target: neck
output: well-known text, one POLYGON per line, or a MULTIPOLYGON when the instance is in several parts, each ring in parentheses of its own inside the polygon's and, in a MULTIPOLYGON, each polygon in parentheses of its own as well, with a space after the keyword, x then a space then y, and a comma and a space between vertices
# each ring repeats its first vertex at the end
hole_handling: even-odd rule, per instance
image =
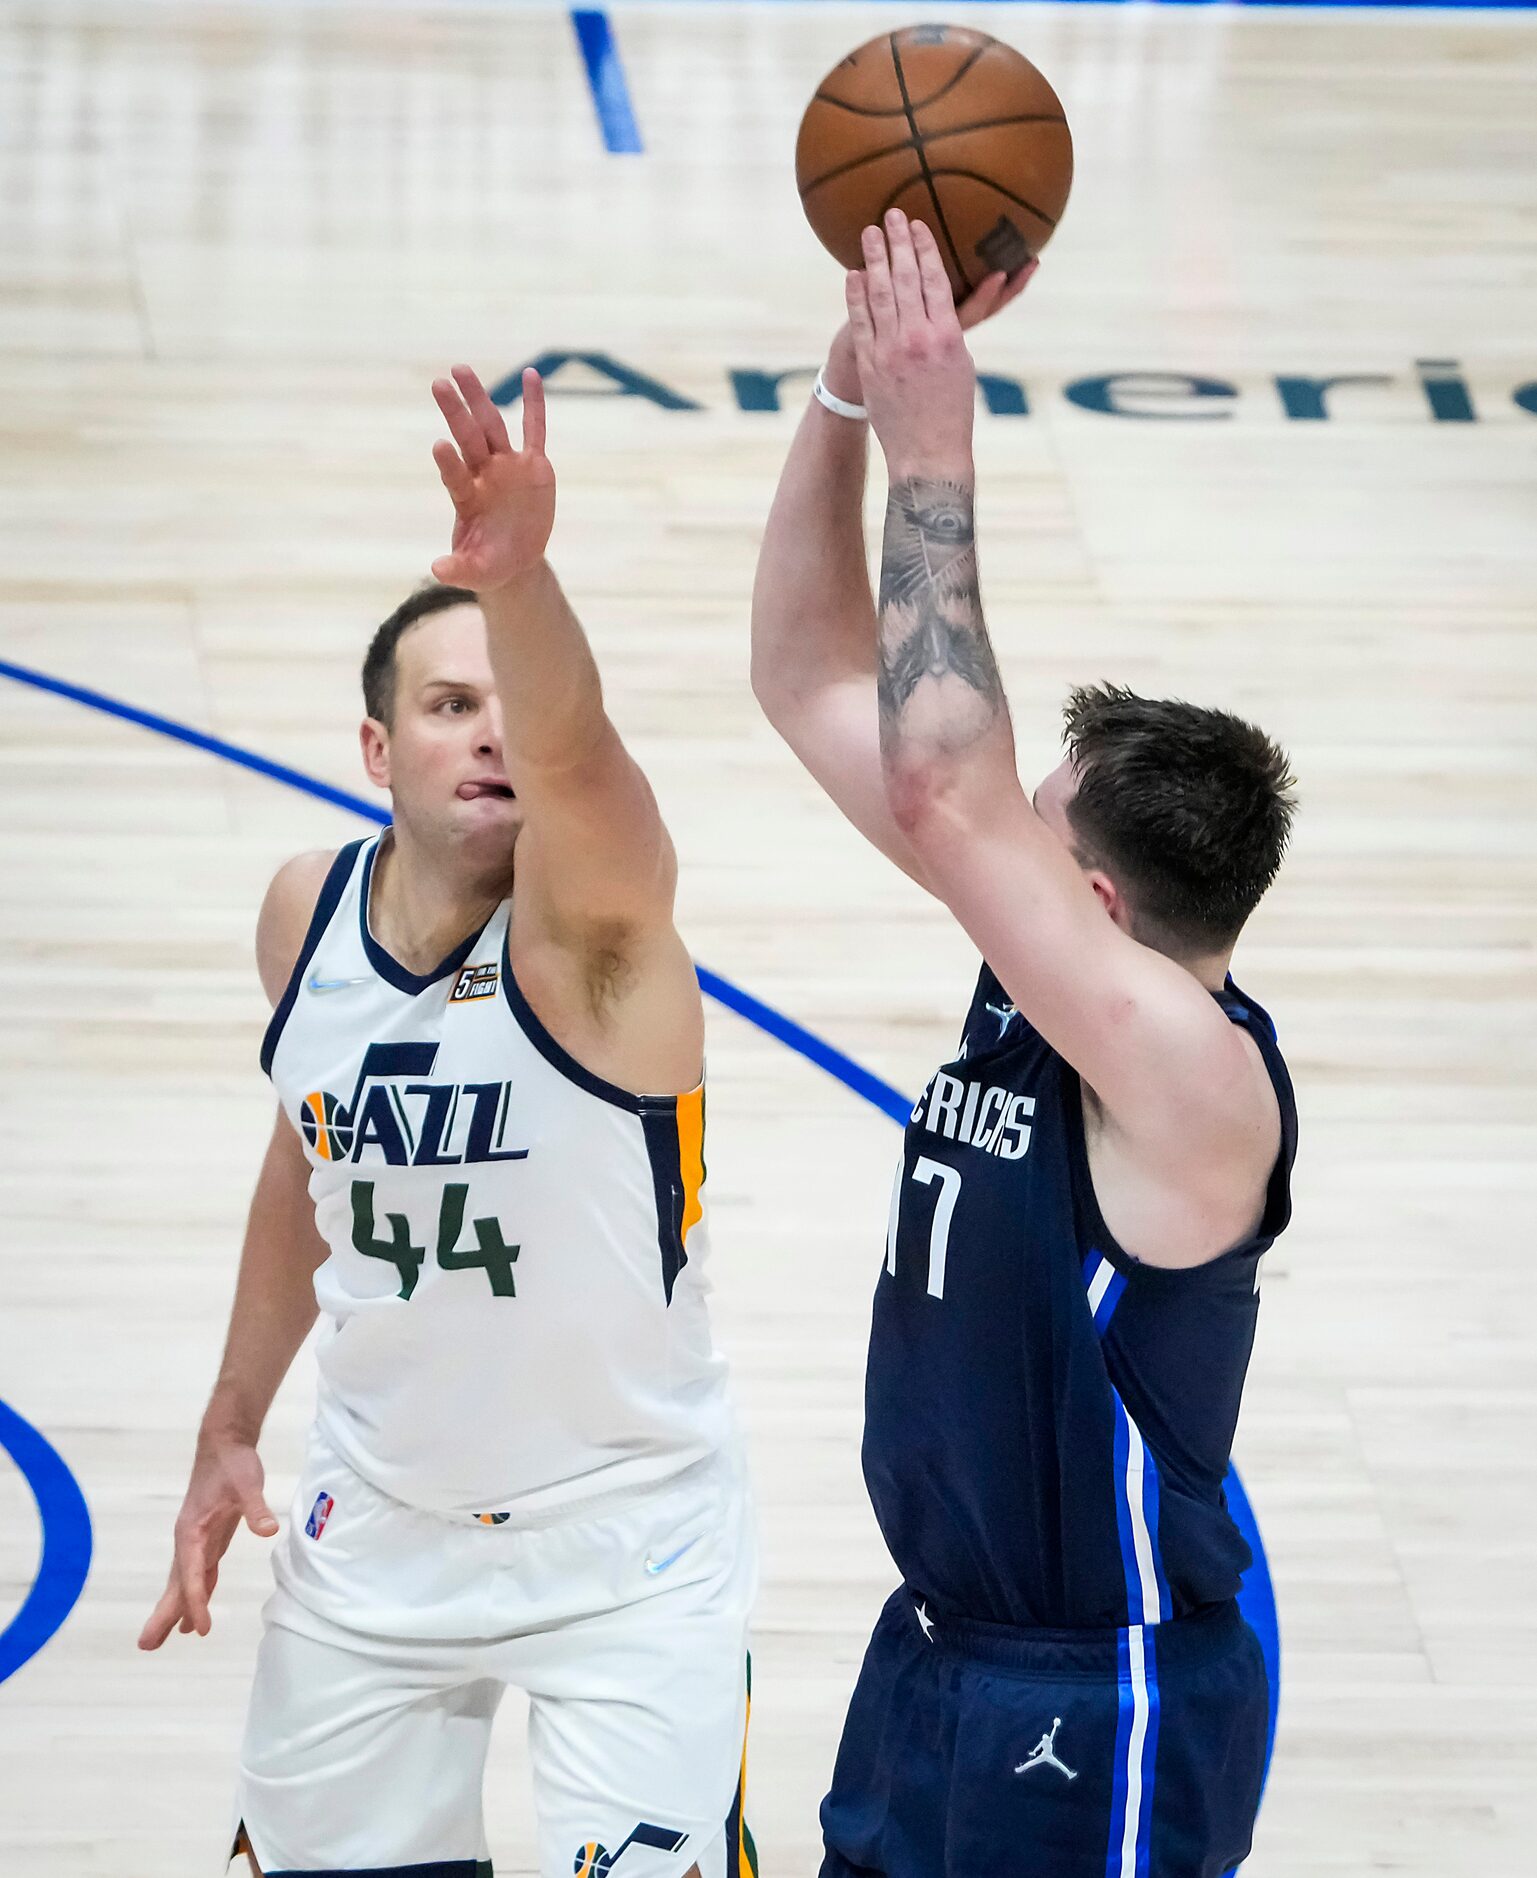
POLYGON ((1217 992, 1224 989, 1230 969, 1231 953, 1187 961, 1186 967, 1208 991, 1217 992))
POLYGON ((398 823, 382 836, 372 874, 368 920, 376 940, 408 970, 426 974, 483 924, 511 888, 511 857, 501 857, 493 864, 473 863, 465 855, 428 848, 398 823))

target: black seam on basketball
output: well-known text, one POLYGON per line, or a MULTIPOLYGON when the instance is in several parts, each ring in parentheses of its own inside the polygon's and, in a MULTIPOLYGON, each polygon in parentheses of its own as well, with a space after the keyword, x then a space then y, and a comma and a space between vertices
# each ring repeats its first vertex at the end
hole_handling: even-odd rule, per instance
POLYGON ((1053 229, 1057 226, 1055 219, 1040 210, 1026 199, 1009 190, 992 178, 971 171, 955 169, 942 169, 931 173, 943 177, 954 177, 975 181, 1004 196, 1053 229))
POLYGON ((937 194, 912 107, 910 103, 896 42, 896 33, 889 35, 889 43, 895 70, 924 183, 928 190, 942 237, 949 251, 957 273, 967 291, 971 291, 972 284, 966 270, 962 264, 937 194))
MULTIPOLYGON (((927 108, 948 94, 972 68, 985 52, 1000 42, 989 38, 951 77, 936 93, 911 108, 915 110, 927 108)), ((857 105, 829 95, 819 89, 814 95, 815 99, 857 115, 875 118, 905 115, 906 106, 894 110, 857 105)), ((893 45, 893 56, 895 64, 895 51, 893 45)))
POLYGON ((860 106, 827 95, 819 91, 814 96, 814 100, 859 116, 872 118, 901 117, 905 114, 901 107, 891 109, 860 106))
MULTIPOLYGON (((1001 42, 985 36, 985 43, 977 48, 973 53, 934 94, 911 105, 913 111, 926 109, 947 95, 970 71, 985 53, 1001 42)), ((903 83, 904 98, 907 92, 903 83)), ((895 61, 895 47, 893 43, 893 53, 895 61)))
MULTIPOLYGON (((852 159, 819 176, 798 189, 803 202, 811 191, 860 167, 907 149, 917 149, 916 139, 910 138, 899 143, 852 159)), ((1026 123, 1051 122, 1066 124, 1065 117, 1058 114, 1026 114, 1018 116, 988 120, 923 134, 926 144, 970 132, 1026 123)))

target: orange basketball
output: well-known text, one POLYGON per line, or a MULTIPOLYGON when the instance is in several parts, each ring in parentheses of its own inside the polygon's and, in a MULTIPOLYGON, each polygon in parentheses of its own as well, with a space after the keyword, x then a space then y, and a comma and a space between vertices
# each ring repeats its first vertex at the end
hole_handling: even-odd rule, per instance
POLYGON ((823 245, 847 268, 861 266, 860 231, 894 207, 931 227, 958 298, 995 271, 1013 275, 1043 248, 1059 222, 1072 185, 1072 139, 1062 107, 1050 83, 1021 53, 981 32, 953 25, 919 25, 880 36, 851 53, 823 80, 803 116, 796 147, 797 182, 805 214, 823 245))

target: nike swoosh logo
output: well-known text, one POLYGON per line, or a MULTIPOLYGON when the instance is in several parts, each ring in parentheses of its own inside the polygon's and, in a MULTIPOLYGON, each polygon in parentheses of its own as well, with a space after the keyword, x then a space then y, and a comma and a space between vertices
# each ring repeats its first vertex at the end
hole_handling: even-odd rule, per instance
POLYGON ((651 1575, 659 1575, 669 1569, 680 1558, 698 1542, 698 1534, 684 1543, 664 1559, 657 1560, 648 1555, 644 1562, 644 1570, 651 1575))
POLYGON ((323 993, 368 983, 368 975, 363 976, 326 979, 313 976, 307 981, 307 989, 314 993, 323 993))

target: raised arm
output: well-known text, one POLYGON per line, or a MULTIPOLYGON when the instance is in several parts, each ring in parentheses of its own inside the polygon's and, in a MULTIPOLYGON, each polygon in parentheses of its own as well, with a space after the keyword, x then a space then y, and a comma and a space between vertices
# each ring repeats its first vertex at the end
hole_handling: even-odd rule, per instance
MULTIPOLYGON (((886 795, 879 750, 875 601, 870 586, 863 526, 867 441, 865 422, 838 414, 812 398, 808 403, 784 466, 761 544, 752 602, 752 680, 754 692, 767 717, 816 781, 855 827, 908 874, 925 885, 917 858, 894 820, 886 795)), ((822 381, 837 399, 857 406, 861 389, 852 336, 845 326, 833 340, 822 381)), ((967 326, 987 318, 1022 292, 1028 273, 1011 283, 1000 272, 983 283, 958 315, 967 326)))
POLYGON ((1260 1108, 1253 1069, 1239 1034, 1195 977, 1172 960, 1133 939, 1114 922, 1068 849, 1037 815, 1018 780, 1012 724, 982 612, 976 553, 972 440, 974 373, 937 250, 927 229, 894 212, 882 230, 865 230, 865 268, 848 276, 848 300, 864 395, 890 476, 879 601, 880 731, 883 772, 892 815, 931 888, 951 907, 1026 1017, 1083 1076, 1116 1126, 1179 1173, 1198 1168, 1226 1146, 1252 1138, 1260 1108))
MULTIPOLYGON (((760 548, 752 600, 752 683, 755 696, 770 722, 832 801, 867 839, 916 880, 921 878, 917 864, 890 811, 880 766, 876 696, 876 624, 863 529, 863 497, 866 475, 867 427, 863 420, 844 418, 812 398, 802 418, 783 469, 760 548)), ((857 405, 859 386, 851 336, 845 326, 832 343, 823 381, 838 398, 857 405)))
POLYGON ((503 712, 503 754, 509 780, 529 813, 517 850, 520 894, 537 896, 551 932, 572 939, 649 929, 670 932, 677 870, 674 851, 646 777, 625 749, 605 709, 598 671, 585 635, 544 555, 555 513, 555 475, 546 453, 543 383, 532 369, 523 374, 523 448, 514 451, 504 420, 473 370, 462 366, 432 388, 455 441, 436 444, 434 456, 456 512, 451 552, 432 565, 437 579, 475 590, 487 623, 490 660, 503 712))

